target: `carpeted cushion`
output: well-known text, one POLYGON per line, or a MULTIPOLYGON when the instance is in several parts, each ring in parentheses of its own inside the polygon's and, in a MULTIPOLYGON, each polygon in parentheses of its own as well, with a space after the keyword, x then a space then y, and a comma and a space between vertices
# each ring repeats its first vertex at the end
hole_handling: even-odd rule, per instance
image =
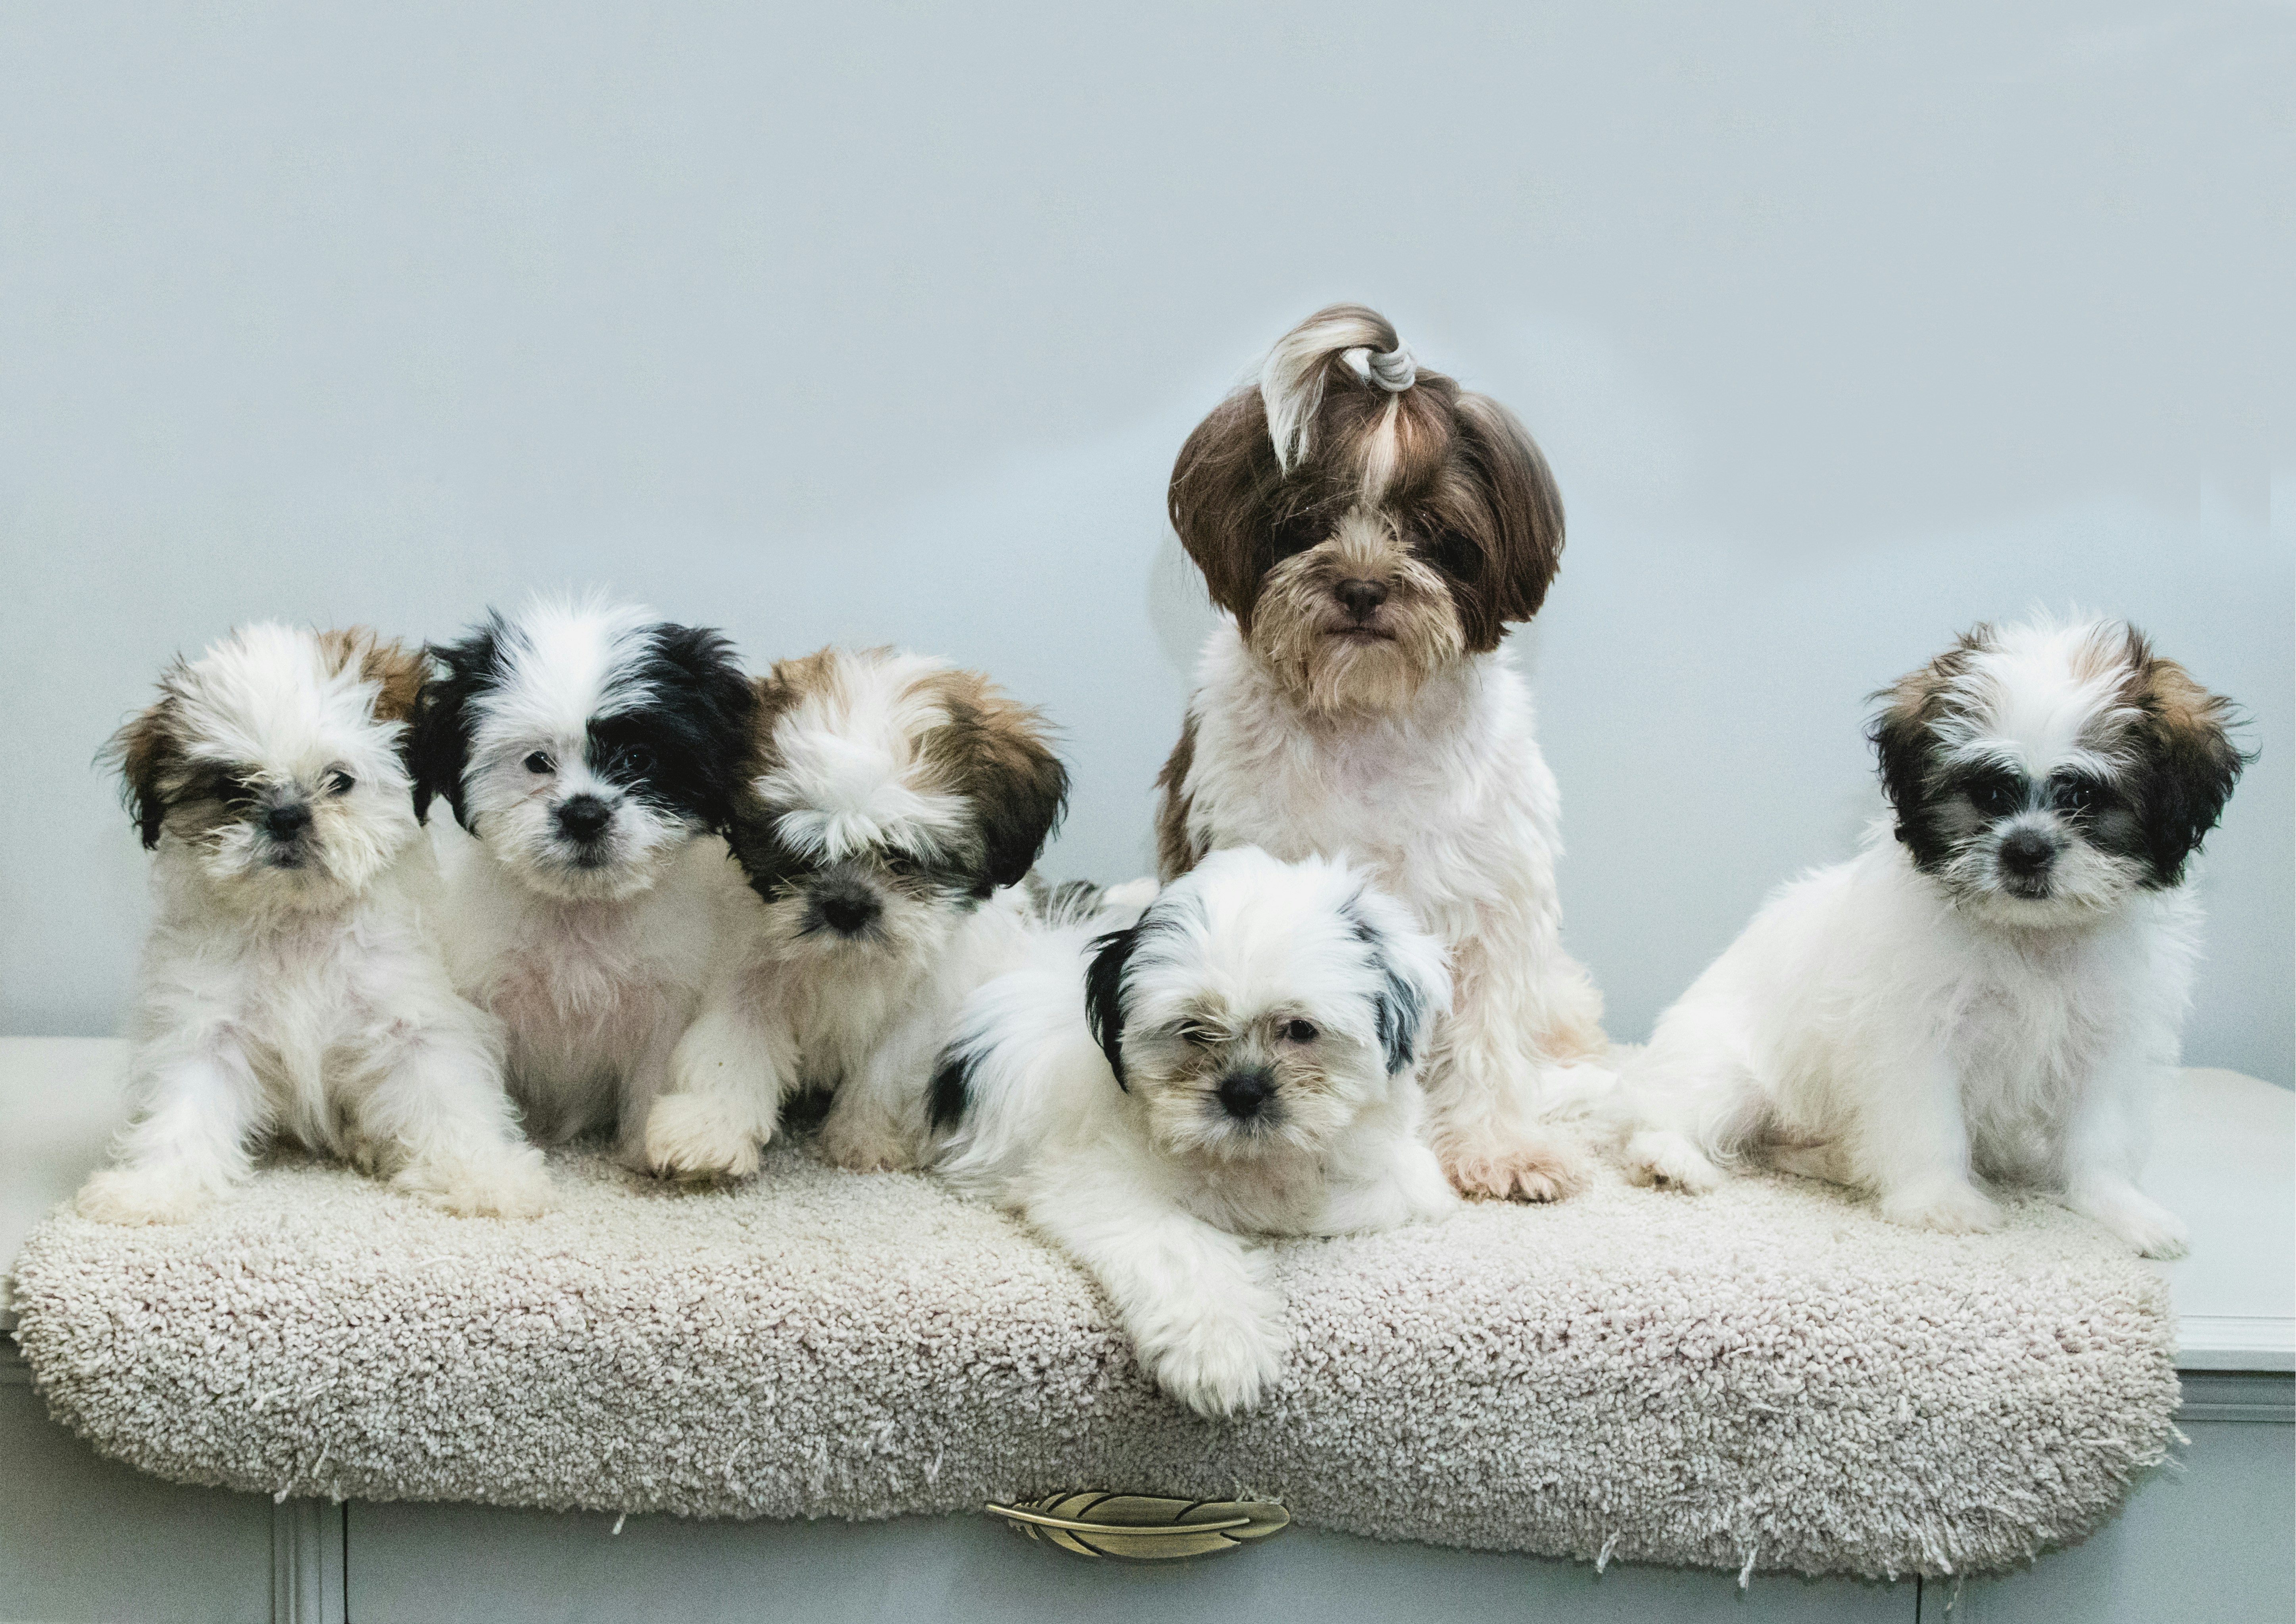
POLYGON ((1824 1186, 1771 1177, 1697 1200, 1609 1183, 1553 1210, 1480 1205, 1445 1226, 1281 1249, 1296 1340, 1288 1383, 1261 1412, 1233 1424, 1197 1421, 1149 1386, 1086 1278, 1013 1221, 912 1175, 847 1175, 783 1150, 750 1187, 701 1194, 667 1192, 586 1155, 556 1161, 564 1210, 531 1224, 445 1218, 342 1170, 286 1163, 198 1226, 122 1231, 57 1212, 33 1234, 18 1268, 20 1341, 52 1411, 104 1452, 173 1480, 279 1493, 726 1515, 888 1517, 1086 1489, 1279 1499, 1302 1521, 1374 1536, 1556 1555, 1876 1576, 1997 1569, 2094 1529, 2164 1449, 2178 1394, 2166 1285, 2097 1227, 2038 1201, 2017 1207, 2005 1234, 1956 1239, 1890 1227, 1824 1186))

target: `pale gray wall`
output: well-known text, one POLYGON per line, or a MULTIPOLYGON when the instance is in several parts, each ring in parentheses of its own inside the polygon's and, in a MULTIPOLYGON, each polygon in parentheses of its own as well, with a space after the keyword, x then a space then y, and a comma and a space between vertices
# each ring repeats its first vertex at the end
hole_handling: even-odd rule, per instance
POLYGON ((1523 637, 1566 800, 1569 930, 1634 1037, 1782 877, 1848 851, 1874 800, 1861 699, 1973 619, 2069 602, 2135 615, 2203 678, 2248 703, 2262 754, 2212 844, 2210 958, 2189 1041, 2192 1058, 2291 1079, 2293 456, 2291 452, 2289 12, 2249 6, 1339 6, 971 10, 570 5, 29 5, 0 8, 0 727, 12 791, 0 800, 0 1030, 95 1033, 114 1028, 144 910, 142 855, 91 757, 169 653, 263 614, 437 635, 530 586, 602 583, 730 630, 757 660, 839 639, 897 640, 985 665, 1062 722, 1080 787, 1053 871, 1122 876, 1148 865, 1149 780, 1171 740, 1207 611, 1161 519, 1161 485, 1178 440, 1259 346, 1322 301, 1356 297, 1387 309, 1424 357, 1514 404, 1548 447, 1571 506, 1570 551, 1548 613, 1523 637))

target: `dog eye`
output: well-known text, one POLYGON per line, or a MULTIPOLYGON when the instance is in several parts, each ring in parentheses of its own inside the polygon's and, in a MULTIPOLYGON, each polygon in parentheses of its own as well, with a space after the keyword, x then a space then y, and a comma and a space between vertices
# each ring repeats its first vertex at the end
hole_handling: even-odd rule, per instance
POLYGON ((1471 584, 1480 578, 1483 562, 1481 552, 1468 537, 1455 531, 1446 531, 1437 537, 1429 550, 1434 562, 1443 572, 1462 582, 1471 584))
POLYGON ((1314 1041, 1319 1035, 1318 1029, 1312 1023, 1303 1019, 1292 1019, 1283 1027, 1282 1034, 1284 1038, 1295 1044, 1306 1044, 1314 1041))
POLYGON ((1967 792, 1970 800, 1978 808, 1990 816, 2000 816, 2018 810, 2021 805, 2022 796, 2007 783, 1998 780, 1988 780, 1971 786, 1967 792))
POLYGON ((907 853, 898 850, 886 850, 882 858, 884 868, 896 877, 911 877, 921 872, 922 865, 916 858, 907 853))
POLYGON ((634 742, 622 746, 614 752, 611 764, 616 770, 627 775, 642 775, 652 771, 656 763, 655 752, 645 744, 634 742))
POLYGON ((1193 1022, 1180 1024, 1176 1029, 1177 1035, 1183 1040, 1193 1045, 1208 1045, 1214 1040, 1214 1035, 1210 1029, 1193 1022))
POLYGON ((330 795, 339 797, 348 793, 356 786, 356 780, 348 772, 340 769, 334 769, 328 774, 324 781, 324 787, 330 795))
POLYGON ((554 761, 546 752, 537 750, 524 759, 523 766, 530 773, 537 775, 548 774, 554 769, 554 761))
POLYGON ((2099 799, 2095 785, 2082 781, 2075 780, 2060 783, 2054 788, 2054 800, 2057 808, 2070 812, 2079 812, 2089 808, 2099 799))

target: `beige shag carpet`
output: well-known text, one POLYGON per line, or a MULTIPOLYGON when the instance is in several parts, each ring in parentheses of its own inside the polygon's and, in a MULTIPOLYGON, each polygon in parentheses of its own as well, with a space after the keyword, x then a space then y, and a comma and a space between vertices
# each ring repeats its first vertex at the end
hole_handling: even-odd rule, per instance
POLYGON ((1148 1385, 1085 1277, 1014 1222, 913 1175, 851 1176, 783 1150, 749 1188, 680 1194, 578 1154, 554 1161, 563 1210, 531 1224, 452 1219, 340 1169, 283 1164, 197 1226, 122 1231, 57 1212, 31 1238, 18 1267, 20 1340, 52 1412, 105 1452, 171 1480, 285 1494, 736 1516, 884 1518, 1086 1489, 1280 1499, 1301 1521, 1376 1537, 1591 1559, 1881 1576, 1997 1570, 2096 1528, 2167 1447, 2177 1392, 2167 1287, 2096 1226, 2032 1201, 1998 1236, 1949 1238, 1890 1227, 1825 1187, 1775 1177, 1698 1200, 1609 1183, 1553 1210, 1476 1206, 1444 1226, 1282 1249, 1296 1341, 1286 1386, 1255 1416, 1223 1425, 1193 1418, 1148 1385))

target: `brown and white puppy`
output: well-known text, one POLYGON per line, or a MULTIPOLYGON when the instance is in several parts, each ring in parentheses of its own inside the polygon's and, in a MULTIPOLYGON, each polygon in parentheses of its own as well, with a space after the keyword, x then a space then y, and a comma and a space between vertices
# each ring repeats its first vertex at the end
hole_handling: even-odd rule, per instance
POLYGON ((828 1160, 860 1170, 914 1167, 927 1146, 926 1095, 936 1055, 965 996, 1018 961, 1035 913, 1020 886, 1062 811, 1068 781, 1037 718, 980 676, 935 659, 889 650, 829 650, 778 664, 758 683, 754 744, 729 836, 751 889, 725 909, 717 972, 696 1019, 672 1057, 669 1091, 652 1106, 645 1152, 658 1171, 685 1177, 748 1175, 775 1128, 783 1099, 806 1089, 832 1093, 819 1145, 828 1160))
POLYGON ((1554 865, 1560 854, 1558 790, 1537 745, 1530 692, 1499 645, 1508 626, 1535 615, 1557 568, 1564 537, 1561 499, 1541 453, 1506 408, 1417 365, 1383 317, 1358 306, 1321 310, 1277 341, 1255 383, 1231 394, 1191 435, 1177 459, 1168 496, 1172 523, 1227 619, 1209 639, 1180 739, 1160 778, 1159 867, 1168 881, 1218 848, 1254 844, 1289 860, 1321 854, 1360 862, 1449 949, 1456 996, 1423 1070, 1431 1143, 1454 1184, 1469 1193, 1549 1201, 1583 1182, 1585 1152, 1547 1118, 1582 1109, 1610 1087, 1598 993, 1562 945, 1554 865))
POLYGON ((2002 1212, 1980 1182, 2031 1186, 2096 1219, 2144 1254, 2172 1258, 2185 1250, 2184 1225, 2138 1189, 2152 1103, 2175 1065, 2196 954, 2199 910, 2186 883, 2187 864, 2226 803, 2245 759, 2228 733, 2234 711, 2120 621, 2081 619, 1979 627, 1890 690, 1872 733, 1893 819, 1877 824, 1862 856, 1786 886, 1665 1015, 1628 1074, 1627 1165, 1638 1180, 1704 1190, 1731 1164, 1761 1162, 1866 1190, 1888 1220, 1949 1232, 1996 1228, 2002 1212))
POLYGON ((183 1221, 246 1178, 258 1144, 276 1136, 355 1163, 455 1212, 528 1214, 549 1204, 539 1154, 522 1143, 500 1079, 500 1029, 455 992, 429 923, 435 909, 436 870, 413 808, 402 735, 424 675, 421 654, 362 630, 319 632, 256 623, 163 676, 160 698, 113 742, 144 845, 152 850, 156 918, 144 947, 133 1013, 135 1114, 112 1167, 94 1176, 78 1198, 86 1215, 115 1223, 183 1221))

